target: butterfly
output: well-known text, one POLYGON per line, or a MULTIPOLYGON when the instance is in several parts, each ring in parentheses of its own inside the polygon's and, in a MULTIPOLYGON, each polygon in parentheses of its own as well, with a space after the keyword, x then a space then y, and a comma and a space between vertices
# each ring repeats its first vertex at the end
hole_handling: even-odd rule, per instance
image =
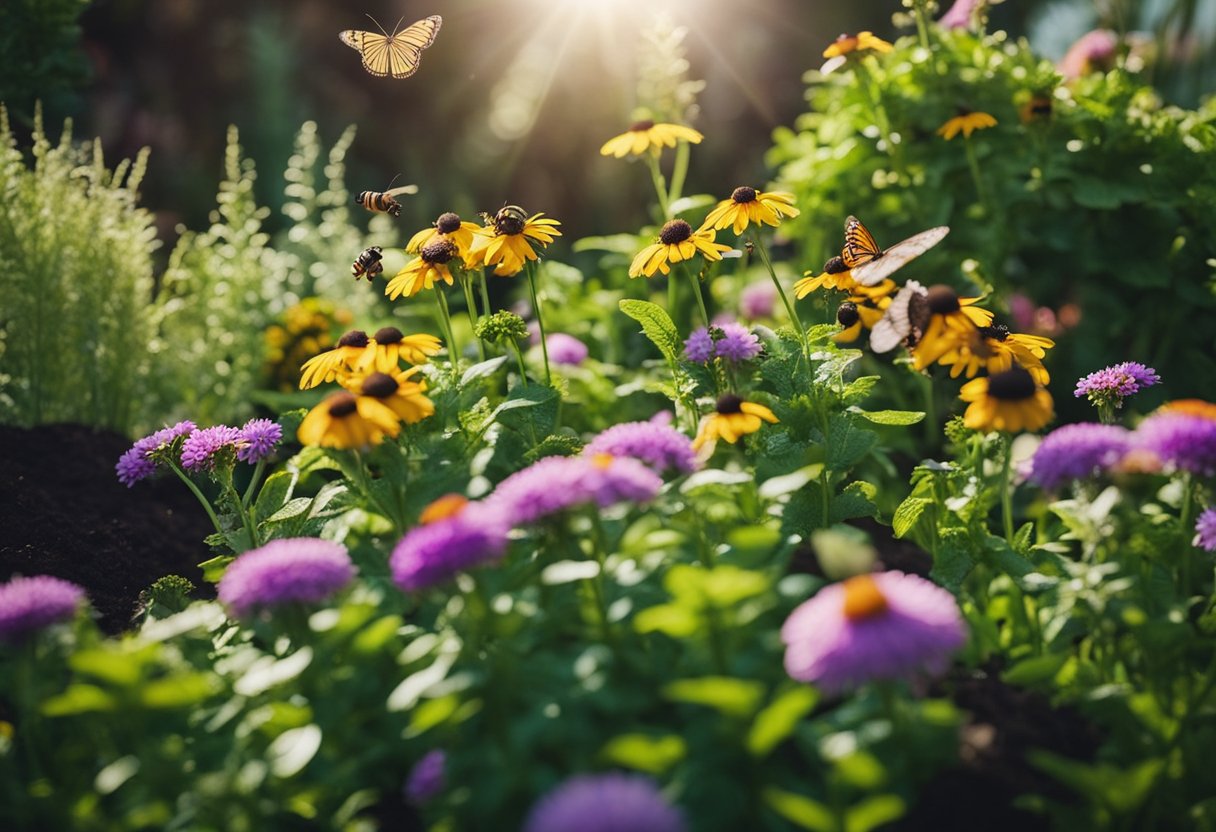
POLYGON ((365 69, 371 74, 381 77, 405 78, 415 73, 419 67, 422 51, 433 43, 442 23, 442 18, 436 14, 414 23, 402 30, 395 28, 393 34, 386 34, 381 26, 381 33, 356 30, 346 30, 339 33, 341 41, 359 52, 365 69))
POLYGON ((880 247, 866 227, 855 217, 849 216, 845 226, 845 244, 841 254, 843 265, 851 270, 851 276, 856 283, 865 286, 876 285, 902 267, 940 242, 949 233, 949 226, 940 226, 926 230, 904 240, 885 250, 880 247))
POLYGON ((871 349, 876 353, 888 352, 906 342, 912 347, 919 341, 929 321, 931 314, 927 298, 927 290, 917 281, 909 280, 907 284, 897 293, 881 318, 871 330, 869 342, 871 349))

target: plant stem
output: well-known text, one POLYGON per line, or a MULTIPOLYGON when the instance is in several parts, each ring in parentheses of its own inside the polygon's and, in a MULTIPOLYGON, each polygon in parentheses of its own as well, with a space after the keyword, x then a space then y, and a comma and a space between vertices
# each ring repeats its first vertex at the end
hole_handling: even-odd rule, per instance
POLYGON ((1183 493, 1182 504, 1180 508, 1180 525, 1183 536, 1182 559, 1180 565, 1180 582, 1184 598, 1190 598, 1192 578, 1192 565, 1195 554, 1195 548, 1192 543, 1191 534, 1193 530, 1193 516, 1195 501, 1195 484, 1190 472, 1184 472, 1182 481, 1183 487, 1183 493))
POLYGON ((439 311, 441 325, 444 329, 448 340, 447 346, 451 371, 455 375, 459 350, 457 346, 448 306, 445 296, 437 285, 434 292, 437 307, 439 311))
POLYGON ((684 274, 685 274, 693 286, 695 295, 704 321, 707 328, 710 324, 710 320, 700 284, 699 278, 690 270, 686 268, 683 263, 677 267, 684 274))
POLYGON ((169 460, 168 463, 171 469, 182 480, 195 496, 206 512, 218 534, 223 534, 223 529, 214 511, 209 502, 197 486, 184 472, 176 462, 169 460))
POLYGON ((527 374, 523 358, 522 352, 518 344, 513 339, 510 343, 510 349, 514 352, 521 377, 521 382, 525 388, 528 384, 527 374))
POLYGON ((488 285, 487 273, 488 269, 484 269, 480 272, 478 281, 482 302, 482 314, 487 315, 491 315, 491 305, 488 290, 488 285))
POLYGON ((659 155, 649 151, 645 156, 658 200, 663 224, 670 218, 670 202, 664 178, 659 167, 659 155))
POLYGON ((1012 443, 1012 435, 1005 434, 1003 444, 1003 454, 1004 458, 1001 476, 1000 489, 1004 534, 1007 541, 1012 545, 1014 537, 1014 526, 1013 521, 1011 481, 1012 443))
POLYGON ((544 361, 547 384, 552 385, 552 381, 547 344, 546 332, 536 286, 535 265, 530 260, 525 266, 530 292, 533 311, 537 321, 540 335, 540 339, 544 361))
POLYGON ((772 280, 791 320, 798 332, 801 350, 805 359, 807 350, 807 343, 806 332, 794 306, 785 292, 779 280, 776 275, 766 250, 759 238, 758 234, 753 232, 750 236, 754 247, 758 253, 772 280))
POLYGON ((255 491, 260 482, 266 467, 266 461, 263 459, 257 462, 249 483, 241 500, 241 504, 244 508, 249 506, 255 491))
MULTIPOLYGON (((477 322, 479 318, 477 311, 470 276, 464 275, 458 279, 465 295, 466 305, 466 309, 472 332, 476 335, 477 329, 477 322)), ((485 343, 478 336, 477 341, 477 346, 480 360, 484 361, 486 357, 485 343)))
POLYGON ((927 50, 930 49, 930 45, 924 0, 914 0, 914 16, 916 23, 921 46, 927 50))
POLYGON ((677 145, 670 189, 668 196, 669 204, 675 202, 681 198, 683 188, 688 167, 690 146, 688 142, 680 140, 677 145))
POLYGON ((978 162, 972 142, 968 136, 964 136, 964 145, 969 167, 976 189, 978 199, 986 214, 992 215, 978 162))

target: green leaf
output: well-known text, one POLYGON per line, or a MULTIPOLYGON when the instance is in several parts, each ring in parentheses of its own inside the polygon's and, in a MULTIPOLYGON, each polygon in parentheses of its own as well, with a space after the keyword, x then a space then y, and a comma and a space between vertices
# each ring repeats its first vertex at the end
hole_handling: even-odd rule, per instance
POLYGON ((212 558, 197 565, 202 571, 205 580, 212 583, 217 583, 222 577, 227 567, 235 558, 231 556, 221 555, 212 558))
POLYGON ((1054 679, 1070 658, 1069 654, 1061 653, 1031 657, 1018 661, 1000 675, 1002 680, 1009 684, 1019 686, 1036 686, 1054 679))
POLYGON ((842 782, 846 783, 861 791, 871 791, 880 787, 886 782, 888 774, 886 769, 878 758, 866 751, 856 751, 846 755, 835 762, 835 772, 842 782))
POLYGON ((826 527, 828 523, 824 513, 823 487, 819 482, 811 481, 790 497, 783 510, 782 521, 782 533, 786 536, 796 534, 805 538, 812 530, 826 527))
POLYGON ((764 685, 759 682, 723 676, 710 676, 698 678, 675 680, 662 688, 662 695, 669 700, 711 707, 729 716, 746 717, 754 713, 764 694, 764 685))
POLYGON ((924 419, 926 413, 919 411, 885 410, 877 411, 867 411, 852 407, 850 412, 856 413, 872 423, 884 425, 905 426, 916 424, 924 419))
POLYGON ((762 594, 768 590, 771 585, 770 578, 762 572, 745 570, 731 565, 721 565, 713 568, 705 573, 702 589, 706 601, 711 605, 720 609, 727 609, 735 606, 744 600, 762 594))
POLYGON ((954 593, 958 592, 963 581, 975 565, 975 560, 970 542, 965 532, 958 529, 947 529, 942 533, 940 543, 936 551, 930 577, 937 582, 954 593))
POLYGON ((1151 758, 1125 769, 1106 763, 1087 763, 1063 757, 1050 752, 1035 749, 1027 752, 1026 756, 1033 764, 1092 800, 1107 807, 1116 814, 1128 814, 1140 806, 1157 780, 1159 773, 1165 765, 1165 759, 1151 758))
POLYGON ((909 497, 899 505, 892 519, 892 528, 895 538, 902 538, 915 526, 922 513, 933 501, 927 498, 909 497))
POLYGON ((259 526, 272 523, 279 523, 305 514, 313 504, 313 498, 302 497, 289 500, 280 508, 268 517, 260 521, 259 526))
POLYGON ((613 738, 601 749, 600 754, 606 761, 629 768, 658 776, 665 774, 671 767, 683 760, 687 752, 686 742, 679 735, 669 734, 655 736, 639 733, 627 733, 613 738))
POLYGON ((643 332, 659 350, 666 360, 673 365, 677 363, 680 346, 678 331, 668 313, 656 304, 650 302, 633 299, 624 299, 619 302, 620 310, 641 324, 643 332))
POLYGON ((876 375, 858 377, 847 384, 841 394, 842 403, 847 406, 854 405, 868 397, 871 391, 881 377, 876 375))
POLYGON ((118 704, 116 699, 104 690, 94 685, 81 683, 71 684, 62 694, 51 697, 42 703, 41 710, 44 715, 49 717, 66 716, 95 712, 106 712, 114 710, 118 704))
POLYGON ((698 633, 701 627, 701 618, 694 610, 675 604, 661 604, 641 611, 634 618, 634 627, 638 633, 661 632, 673 638, 680 639, 688 638, 698 633))
POLYGON ((503 355, 480 362, 468 368, 462 375, 459 384, 463 387, 478 379, 490 376, 495 372, 508 360, 509 356, 503 355))
POLYGON ((798 686, 779 694, 771 703, 758 713, 749 731, 745 745, 754 757, 764 757, 792 733, 801 719, 813 710, 819 699, 819 694, 815 689, 807 686, 798 686))
POLYGON ((264 655, 252 663, 246 671, 234 684, 234 691, 243 696, 256 696, 274 687, 297 677, 311 664, 313 652, 311 647, 305 646, 294 653, 278 660, 273 655, 264 655))
POLYGON ((851 483, 839 494, 834 496, 831 502, 829 523, 834 524, 850 519, 862 517, 876 517, 878 513, 878 508, 873 501, 873 497, 877 495, 877 488, 873 484, 863 481, 856 481, 851 483))
POLYGON ((814 832, 838 832, 835 817, 825 804, 805 796, 771 787, 765 787, 762 794, 765 803, 780 816, 802 828, 814 832))
POLYGON ((830 469, 838 471, 846 470, 864 457, 876 443, 877 435, 872 431, 860 428, 851 416, 843 414, 836 414, 831 417, 826 444, 826 464, 830 469))
POLYGON ((219 688, 219 681, 212 673, 196 672, 176 674, 150 681, 141 687, 139 693, 141 702, 149 708, 177 708, 196 705, 204 700, 219 688))
POLYGON ((352 642, 352 649, 355 653, 366 655, 378 653, 398 632, 404 623, 400 615, 387 615, 377 620, 360 632, 352 642))
POLYGON ((267 751, 268 762, 274 775, 280 778, 289 778, 300 772, 313 758, 320 748, 322 740, 322 731, 316 724, 311 724, 286 731, 273 741, 267 751))
POLYGON ((867 832, 902 817, 907 809, 903 799, 896 795, 888 794, 868 797, 850 807, 846 813, 845 832, 867 832))
POLYGON ((266 479, 259 491, 254 506, 254 517, 264 521, 277 513, 290 499, 299 476, 298 472, 286 470, 276 472, 266 479))
POLYGON ((460 697, 454 693, 448 695, 425 701, 418 704, 411 713, 410 723, 405 735, 407 739, 418 736, 433 728, 446 722, 456 713, 460 705, 460 697))

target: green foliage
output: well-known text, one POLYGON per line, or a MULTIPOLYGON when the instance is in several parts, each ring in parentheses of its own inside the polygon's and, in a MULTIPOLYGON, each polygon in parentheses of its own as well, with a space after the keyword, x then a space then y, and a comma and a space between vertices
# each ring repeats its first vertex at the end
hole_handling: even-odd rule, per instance
POLYGON ((11 116, 19 123, 31 123, 35 120, 36 101, 40 100, 54 112, 63 112, 72 102, 72 95, 88 78, 88 65, 84 54, 78 47, 81 32, 77 22, 89 0, 7 0, 0 8, 0 54, 5 58, 0 63, 0 101, 6 104, 11 116))

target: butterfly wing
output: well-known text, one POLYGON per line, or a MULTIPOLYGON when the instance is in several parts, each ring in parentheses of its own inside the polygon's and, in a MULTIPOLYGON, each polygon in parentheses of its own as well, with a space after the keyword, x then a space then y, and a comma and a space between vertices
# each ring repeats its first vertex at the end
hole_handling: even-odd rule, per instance
POLYGON ((346 30, 339 33, 340 40, 360 53, 364 68, 370 73, 379 77, 387 77, 390 73, 390 52, 391 38, 382 34, 358 30, 346 30))
POLYGON ((396 33, 388 38, 388 72, 395 78, 405 78, 415 73, 420 65, 422 51, 433 43, 443 20, 438 14, 416 22, 405 29, 396 33))
POLYGON ((844 265, 851 269, 879 257, 882 251, 873 237, 863 224, 855 216, 848 216, 845 227, 845 244, 841 254, 844 265))
POLYGON ((406 194, 416 194, 418 191, 418 186, 414 184, 410 184, 391 189, 385 192, 385 196, 390 197, 406 194))
POLYGON ((899 346, 912 331, 912 322, 910 309, 914 296, 924 294, 925 288, 915 281, 909 281, 896 295, 882 317, 874 326, 870 334, 869 343, 873 353, 886 353, 899 346))
POLYGON ((919 233, 895 245, 869 260, 853 268, 851 273, 854 280, 864 286, 875 286, 912 260, 924 253, 939 243, 949 233, 949 226, 940 226, 919 233))

